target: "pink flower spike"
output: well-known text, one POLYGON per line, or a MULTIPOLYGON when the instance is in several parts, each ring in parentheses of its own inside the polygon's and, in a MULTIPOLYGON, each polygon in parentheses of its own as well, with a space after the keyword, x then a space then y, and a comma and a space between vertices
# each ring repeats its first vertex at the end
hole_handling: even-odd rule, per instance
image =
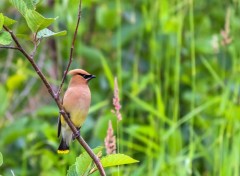
POLYGON ((114 91, 113 104, 115 109, 116 110, 111 112, 114 112, 116 114, 118 121, 121 121, 122 120, 122 116, 120 112, 121 106, 119 96, 119 90, 116 76, 114 82, 114 91))
POLYGON ((107 135, 105 139, 105 143, 106 151, 107 154, 112 154, 116 153, 116 140, 114 134, 114 132, 112 126, 111 120, 109 120, 108 130, 107 131, 107 135))
POLYGON ((232 37, 230 35, 230 20, 231 10, 232 9, 228 8, 226 13, 225 26, 223 30, 222 29, 220 33, 222 37, 221 45, 222 44, 224 46, 226 46, 230 44, 231 44, 232 40, 232 37))

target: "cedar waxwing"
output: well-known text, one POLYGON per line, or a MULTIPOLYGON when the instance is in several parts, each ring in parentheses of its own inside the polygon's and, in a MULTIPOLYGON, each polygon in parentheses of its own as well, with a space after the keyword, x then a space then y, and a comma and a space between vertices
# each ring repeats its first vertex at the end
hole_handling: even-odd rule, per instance
MULTIPOLYGON (((79 130, 82 125, 84 122, 87 116, 91 100, 91 94, 90 90, 88 86, 88 81, 89 81, 93 78, 95 78, 95 76, 90 74, 87 72, 81 69, 75 69, 68 72, 68 74, 72 76, 68 88, 65 93, 63 100, 63 106, 66 112, 69 116, 71 120, 75 127, 79 130)), ((58 149, 58 153, 65 154, 69 152, 69 146, 71 141, 75 138, 72 131, 68 125, 64 120, 63 116, 61 114, 60 116, 58 126, 58 137, 62 134, 61 142, 58 149)))

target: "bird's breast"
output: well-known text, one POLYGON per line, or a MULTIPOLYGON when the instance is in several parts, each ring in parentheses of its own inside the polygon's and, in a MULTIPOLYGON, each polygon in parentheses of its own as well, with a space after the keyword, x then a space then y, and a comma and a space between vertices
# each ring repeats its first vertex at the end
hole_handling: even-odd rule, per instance
POLYGON ((89 89, 88 86, 84 86, 86 87, 78 87, 68 88, 64 96, 63 102, 63 106, 65 109, 70 115, 71 120, 74 124, 76 127, 80 127, 84 122, 87 116, 89 109, 89 108, 91 101, 91 94, 89 89))

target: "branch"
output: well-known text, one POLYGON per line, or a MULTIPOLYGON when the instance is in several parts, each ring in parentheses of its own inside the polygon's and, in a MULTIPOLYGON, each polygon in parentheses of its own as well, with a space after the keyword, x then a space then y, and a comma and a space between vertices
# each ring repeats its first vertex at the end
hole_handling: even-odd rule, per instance
MULTIPOLYGON (((92 158, 98 169, 101 175, 101 176, 105 176, 106 175, 101 163, 98 157, 96 156, 88 145, 83 138, 79 135, 78 136, 76 139, 78 140, 78 141, 83 147, 87 152, 91 158, 92 158)), ((71 121, 70 118, 67 118, 66 120, 65 116, 69 117, 68 116, 68 115, 64 110, 59 112, 63 115, 64 119, 67 123, 73 132, 75 136, 76 135, 79 134, 77 129, 76 128, 71 121)))
POLYGON ((36 37, 37 33, 34 38, 33 44, 34 42, 34 48, 32 52, 31 56, 33 59, 36 53, 37 49, 37 48, 40 43, 40 39, 36 39, 36 37))
POLYGON ((81 18, 81 8, 82 0, 79 1, 78 13, 78 17, 76 26, 72 42, 72 47, 71 45, 69 60, 66 70, 65 69, 64 74, 59 88, 57 94, 56 93, 57 98, 59 98, 62 87, 66 78, 66 76, 70 67, 71 63, 72 63, 72 59, 74 47, 77 35, 79 25, 81 18))
POLYGON ((33 57, 28 54, 22 47, 19 42, 17 38, 10 29, 9 29, 5 26, 2 27, 5 29, 8 33, 9 31, 9 33, 16 44, 18 48, 18 49, 29 61, 39 76, 42 80, 46 87, 47 87, 48 91, 53 98, 55 99, 55 95, 50 85, 43 74, 40 70, 39 67, 38 67, 33 59, 33 57))
POLYGON ((0 50, 1 48, 4 49, 10 49, 19 50, 19 48, 18 47, 8 46, 0 46, 0 50))
MULTIPOLYGON (((96 156, 88 145, 80 135, 78 135, 78 131, 74 125, 71 121, 68 115, 65 111, 61 102, 59 98, 59 94, 61 90, 63 83, 66 77, 66 75, 68 71, 72 61, 72 55, 76 38, 78 27, 80 20, 81 9, 79 9, 79 12, 77 26, 74 34, 74 38, 72 44, 69 61, 67 68, 67 70, 65 71, 63 79, 57 94, 55 94, 51 86, 42 72, 37 65, 33 59, 33 56, 30 56, 23 48, 19 42, 17 38, 10 29, 9 29, 5 26, 2 27, 9 33, 16 44, 19 51, 26 57, 33 67, 43 82, 47 89, 49 93, 55 101, 55 102, 57 105, 61 114, 63 115, 64 119, 71 129, 74 135, 75 136, 79 136, 76 138, 78 141, 83 147, 87 152, 91 158, 92 158, 98 169, 101 175, 101 176, 105 176, 106 175, 104 170, 98 157, 96 156)), ((81 8, 81 0, 80 1, 79 8, 81 8)))

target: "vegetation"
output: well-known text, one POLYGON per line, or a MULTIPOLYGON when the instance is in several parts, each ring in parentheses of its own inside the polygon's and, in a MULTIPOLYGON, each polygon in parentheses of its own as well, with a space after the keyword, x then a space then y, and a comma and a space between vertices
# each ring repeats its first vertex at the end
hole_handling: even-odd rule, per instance
MULTIPOLYGON (((143 175, 184 175, 223 175, 239 175, 240 169, 240 123, 239 90, 240 82, 238 74, 240 73, 239 50, 239 10, 240 4, 238 0, 222 2, 217 0, 208 1, 178 0, 137 1, 117 0, 91 0, 83 1, 81 20, 73 57, 71 68, 83 68, 98 77, 90 83, 92 95, 92 103, 89 116, 81 130, 81 134, 91 147, 103 146, 110 119, 117 139, 119 151, 140 161, 140 163, 112 168, 106 168, 107 175, 143 175), (116 114, 110 112, 114 108, 112 101, 114 94, 114 80, 117 76, 120 97, 122 121, 117 124, 116 114)), ((16 50, 0 48, 0 100, 0 175, 66 175, 69 168, 80 160, 76 159, 84 151, 76 141, 72 143, 69 155, 59 156, 56 152, 59 141, 57 137, 57 125, 58 109, 39 78, 23 55, 16 50)), ((56 20, 49 29, 57 34, 50 38, 42 39, 35 54, 36 61, 56 91, 68 62, 73 34, 76 27, 78 0, 53 1, 49 0, 37 0, 37 11, 45 17, 56 20)), ((17 21, 10 26, 23 46, 29 51, 34 50, 32 31, 40 30, 33 23, 29 29, 25 20, 9 1, 3 0, 0 5, 0 12, 17 21)), ((0 39, 3 34, 4 29, 0 29, 0 39)), ((68 87, 65 81, 64 90, 68 87)))

